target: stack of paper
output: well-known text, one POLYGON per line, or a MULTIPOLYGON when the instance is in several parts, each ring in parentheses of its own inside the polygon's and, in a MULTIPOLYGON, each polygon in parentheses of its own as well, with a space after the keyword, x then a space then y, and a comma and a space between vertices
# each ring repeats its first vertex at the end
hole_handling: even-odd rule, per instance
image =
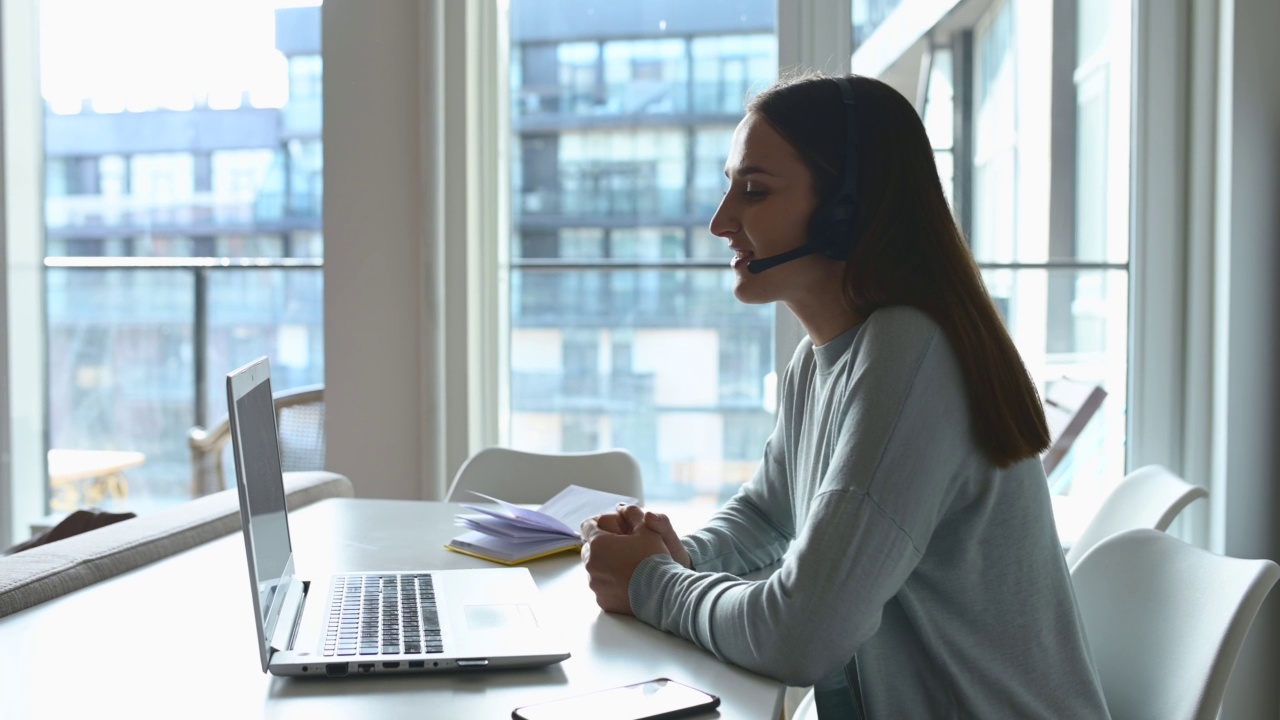
POLYGON ((497 506, 463 504, 478 514, 456 516, 456 523, 470 530, 451 540, 446 549, 510 565, 555 553, 580 547, 583 541, 577 530, 582 522, 591 516, 614 511, 618 503, 636 504, 638 499, 574 485, 570 485, 536 510, 523 507, 478 493, 473 494, 490 501, 497 506))

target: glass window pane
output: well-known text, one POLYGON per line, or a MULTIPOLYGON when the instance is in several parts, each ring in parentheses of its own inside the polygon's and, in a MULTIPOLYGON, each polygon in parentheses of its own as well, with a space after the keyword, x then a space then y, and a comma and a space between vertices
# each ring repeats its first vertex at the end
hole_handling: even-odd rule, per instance
POLYGON ((1080 44, 1073 75, 1076 105, 1075 124, 1075 242, 1070 255, 1079 261, 1126 263, 1129 257, 1129 102, 1127 81, 1116 69, 1127 67, 1128 41, 1120 35, 1110 33, 1110 14, 1124 10, 1110 3, 1091 1, 1080 4, 1078 15, 1080 44))
POLYGON ((897 7, 902 4, 902 0, 851 0, 854 48, 860 47, 884 22, 897 7))
POLYGON ((225 373, 265 354, 271 359, 272 385, 276 391, 324 382, 323 323, 323 273, 320 268, 265 269, 218 268, 204 271, 208 312, 206 347, 207 367, 206 383, 208 418, 205 422, 213 422, 226 415, 225 373))
POLYGON ((47 272, 51 449, 138 451, 146 457, 142 465, 128 469, 127 492, 106 498, 105 505, 136 510, 178 502, 190 496, 192 468, 186 432, 226 417, 224 374, 257 355, 271 356, 276 390, 323 381, 322 322, 322 73, 319 0, 259 0, 229 4, 215 0, 40 0, 42 91, 45 99, 46 239, 47 272), (209 258, 254 258, 264 269, 238 270, 231 261, 208 269, 209 258), (94 269, 95 258, 110 258, 113 269, 94 269), (265 269, 307 258, 299 269, 265 269))
POLYGON ((1062 378, 1100 385, 1108 394, 1097 416, 1075 442, 1070 458, 1050 479, 1055 491, 1064 494, 1097 494, 1124 475, 1125 401, 1127 397, 1128 357, 1128 272, 1124 270, 998 270, 984 270, 984 279, 1030 372, 1044 393, 1050 384, 1062 378))
MULTIPOLYGON (((1077 87, 1076 137, 1076 166, 1075 259, 1086 261, 1105 261, 1109 259, 1108 226, 1108 210, 1111 202, 1126 200, 1125 196, 1115 197, 1108 184, 1108 122, 1107 73, 1103 70, 1093 74, 1077 87)), ((1127 254, 1122 247, 1117 260, 1123 262, 1127 254)))
POLYGON ((930 62, 923 120, 933 148, 940 150, 951 149, 954 145, 954 101, 952 53, 948 48, 938 47, 932 51, 930 62))
POLYGON ((739 303, 732 295, 732 276, 721 270, 628 270, 560 271, 530 268, 514 271, 511 343, 511 439, 514 446, 541 452, 579 451, 623 446, 637 455, 646 476, 646 495, 656 499, 717 497, 751 476, 773 422, 766 400, 766 378, 772 371, 772 307, 739 303))
MULTIPOLYGON (((193 347, 194 275, 186 270, 50 268, 46 273, 49 357, 50 447, 58 449, 141 452, 146 456, 143 465, 127 470, 127 499, 134 508, 177 503, 188 498, 192 465, 185 441, 195 399, 193 347)), ((65 512, 113 498, 95 495, 99 483, 55 481, 50 489, 52 511, 65 512)))
MULTIPOLYGON (((974 93, 973 219, 970 239, 975 257, 981 262, 1015 263, 1024 254, 1023 249, 1016 236, 1018 187, 1016 118, 1018 109, 1015 82, 1014 43, 1011 2, 1005 2, 988 23, 975 32, 974 93)), ((1026 248, 1027 253, 1035 258, 1034 248, 1026 248)))
POLYGON ((1028 29, 1014 23, 1015 3, 995 5, 974 29, 974 127, 972 245, 993 298, 1031 371, 1047 393, 1063 378, 1100 385, 1108 396, 1067 459, 1049 478, 1055 492, 1082 496, 1089 506, 1125 474, 1125 400, 1128 389, 1129 302, 1129 237, 1128 100, 1118 94, 1111 65, 1129 55, 1128 39, 1107 32, 1108 13, 1122 11, 1109 4, 1081 3, 1073 27, 1053 27, 1053 37, 1076 35, 1078 56, 1064 65, 1014 64, 1045 38, 1018 35, 1028 29), (1058 89, 1052 97, 1051 132, 1020 133, 1019 122, 1044 114, 1046 95, 1022 91, 1032 83, 1052 86, 1052 77, 1074 79, 1066 94, 1058 89), (1052 222, 1039 222, 1028 213, 1043 213, 1045 197, 1050 198, 1052 222), (1064 136, 1071 141, 1066 152, 1058 142, 1064 136))
POLYGON ((773 0, 736 3, 732 12, 681 1, 594 4, 588 13, 579 2, 515 0, 511 3, 513 202, 510 290, 510 384, 508 440, 516 448, 552 452, 624 447, 636 455, 644 471, 649 499, 719 499, 751 476, 772 425, 771 396, 765 385, 773 369, 773 309, 740 304, 733 296, 727 244, 706 230, 725 187, 723 171, 732 133, 751 94, 775 80, 777 61, 773 0))

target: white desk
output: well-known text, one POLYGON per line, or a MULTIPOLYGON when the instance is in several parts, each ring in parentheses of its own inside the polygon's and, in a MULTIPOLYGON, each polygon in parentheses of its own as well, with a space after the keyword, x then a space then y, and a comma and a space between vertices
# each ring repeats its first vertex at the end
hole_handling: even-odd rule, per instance
MULTIPOLYGON (((182 717, 187 718, 442 718, 462 720, 508 718, 515 706, 666 676, 722 696, 720 718, 777 718, 781 683, 723 663, 683 639, 660 632, 630 617, 607 614, 596 607, 577 554, 567 553, 528 564, 571 648, 572 657, 559 664, 539 669, 331 679, 281 679, 261 673, 241 537, 239 532, 0 620, 0 718, 182 717), (179 646, 183 627, 190 628, 187 648, 179 646)), ((484 567, 486 562, 446 551, 441 546, 458 531, 451 522, 458 505, 404 501, 329 499, 290 514, 296 561, 302 578, 318 578, 333 571, 484 567)))

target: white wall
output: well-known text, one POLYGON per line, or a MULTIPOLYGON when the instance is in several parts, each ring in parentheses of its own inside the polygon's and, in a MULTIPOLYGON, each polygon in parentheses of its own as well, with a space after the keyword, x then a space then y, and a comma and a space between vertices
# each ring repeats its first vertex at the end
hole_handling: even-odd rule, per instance
POLYGON ((507 182, 500 155, 505 78, 503 55, 476 49, 502 47, 496 3, 446 0, 379 0, 375 3, 334 2, 323 5, 325 180, 325 290, 327 461, 331 469, 349 476, 361 497, 429 499, 441 497, 452 475, 472 451, 494 442, 497 403, 494 391, 501 362, 493 323, 503 290, 493 272, 506 205, 502 200, 484 207, 468 198, 496 197, 507 182))
MULTIPOLYGON (((1219 31, 1219 95, 1215 246, 1215 416, 1212 549, 1234 556, 1280 558, 1280 491, 1280 382, 1277 378, 1280 337, 1280 141, 1280 46, 1274 35, 1280 24, 1280 4, 1272 0, 1220 0, 1219 31)), ((1280 591, 1275 591, 1263 606, 1233 674, 1222 714, 1224 718, 1280 717, 1280 642, 1280 591)))
POLYGON ((419 51, 420 3, 415 0, 380 0, 375 3, 333 2, 323 4, 325 187, 325 308, 327 455, 330 468, 351 478, 357 497, 422 498, 424 462, 420 449, 428 432, 421 408, 423 347, 426 325, 423 287, 426 274, 424 200, 426 196, 420 160, 423 125, 419 51))

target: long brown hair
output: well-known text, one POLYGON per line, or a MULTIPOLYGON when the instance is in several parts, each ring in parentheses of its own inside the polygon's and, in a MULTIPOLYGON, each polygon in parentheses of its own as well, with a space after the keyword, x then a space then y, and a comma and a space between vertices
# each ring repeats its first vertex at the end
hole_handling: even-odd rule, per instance
MULTIPOLYGON (((845 270, 844 296, 853 310, 866 318, 879 307, 911 305, 929 314, 943 329, 955 352, 967 386, 976 443, 1000 468, 1042 453, 1050 441, 1040 396, 984 285, 980 271, 947 203, 923 123, 912 105, 892 87, 871 78, 849 76, 856 104, 857 154, 857 212, 845 270)), ((809 74, 779 81, 753 98, 746 108, 762 117, 795 148, 811 170, 820 202, 830 199, 841 189, 846 161, 846 120, 840 88, 826 76, 809 74)))

